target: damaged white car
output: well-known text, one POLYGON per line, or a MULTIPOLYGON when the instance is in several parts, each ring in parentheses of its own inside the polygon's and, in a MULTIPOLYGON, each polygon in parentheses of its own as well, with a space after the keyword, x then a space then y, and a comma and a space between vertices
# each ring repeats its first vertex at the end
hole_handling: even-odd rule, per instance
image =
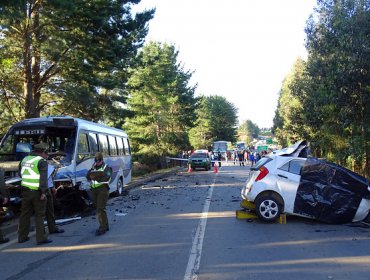
POLYGON ((266 222, 272 222, 283 213, 315 219, 323 222, 336 224, 360 221, 365 219, 369 215, 370 205, 370 187, 367 179, 351 171, 336 164, 308 156, 308 145, 306 141, 301 141, 290 147, 277 151, 261 159, 252 167, 248 180, 241 193, 243 199, 254 203, 256 213, 260 219, 266 222))

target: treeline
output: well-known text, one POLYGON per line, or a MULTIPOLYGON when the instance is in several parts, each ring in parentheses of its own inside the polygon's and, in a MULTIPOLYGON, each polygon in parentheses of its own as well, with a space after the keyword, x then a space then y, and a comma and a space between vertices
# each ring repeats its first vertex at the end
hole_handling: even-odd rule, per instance
POLYGON ((2 128, 22 119, 45 115, 66 114, 95 121, 104 120, 118 126, 123 123, 122 118, 128 112, 120 105, 125 103, 128 96, 127 83, 130 68, 139 48, 143 46, 147 31, 147 22, 154 17, 154 10, 137 13, 134 18, 131 13, 131 6, 139 1, 114 0, 73 1, 59 0, 2 0, 0 6, 0 89, 1 99, 0 122, 2 128))
POLYGON ((157 42, 149 42, 139 53, 135 61, 136 65, 131 70, 131 75, 128 82, 129 97, 127 101, 127 108, 132 115, 125 119, 124 128, 130 136, 135 156, 141 158, 143 162, 152 163, 158 162, 158 158, 162 158, 167 155, 175 155, 184 150, 210 148, 213 141, 225 139, 236 140, 237 116, 237 108, 223 97, 219 96, 205 96, 195 97, 195 86, 190 85, 192 72, 185 69, 178 61, 178 53, 174 46, 157 42))
POLYGON ((223 97, 214 95, 195 97, 196 86, 190 86, 192 72, 185 69, 178 61, 178 53, 174 46, 157 42, 144 43, 148 30, 148 24, 155 14, 155 10, 147 10, 133 14, 131 9, 140 0, 78 0, 74 1, 58 0, 2 0, 0 7, 0 134, 4 133, 10 125, 23 119, 48 115, 69 115, 107 124, 127 131, 131 139, 134 155, 142 161, 155 163, 166 155, 174 155, 180 151, 195 148, 209 148, 214 140, 236 141, 237 109, 223 97))
POLYGON ((315 11, 307 22, 306 31, 307 36, 306 45, 308 53, 307 62, 301 59, 297 60, 292 70, 283 83, 274 120, 274 133, 281 143, 285 146, 299 139, 307 139, 311 144, 312 153, 316 156, 328 159, 366 176, 370 176, 369 158, 370 148, 370 18, 370 1, 360 0, 341 0, 335 1, 319 0, 315 11))

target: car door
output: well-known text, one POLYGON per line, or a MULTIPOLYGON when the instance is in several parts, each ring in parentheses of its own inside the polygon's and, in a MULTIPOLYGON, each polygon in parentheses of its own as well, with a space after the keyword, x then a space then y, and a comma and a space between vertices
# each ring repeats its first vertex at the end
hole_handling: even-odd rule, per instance
POLYGON ((288 161, 278 168, 276 172, 277 184, 283 197, 284 201, 284 212, 289 213, 293 213, 295 199, 297 190, 300 182, 301 175, 301 169, 305 162, 306 158, 293 159, 288 161))

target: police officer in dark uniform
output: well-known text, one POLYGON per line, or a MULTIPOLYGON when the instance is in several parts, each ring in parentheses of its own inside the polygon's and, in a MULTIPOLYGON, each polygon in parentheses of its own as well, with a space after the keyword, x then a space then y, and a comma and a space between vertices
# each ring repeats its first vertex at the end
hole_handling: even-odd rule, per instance
POLYGON ((28 235, 30 230, 30 220, 33 212, 35 216, 36 236, 37 245, 45 244, 53 241, 48 239, 44 227, 44 220, 46 208, 47 198, 46 194, 48 190, 48 164, 46 160, 47 156, 46 151, 49 146, 45 143, 40 143, 35 145, 33 151, 21 161, 19 168, 19 173, 22 179, 21 183, 22 189, 22 201, 21 212, 19 220, 18 235, 18 242, 21 243, 28 241, 29 239, 28 235))
MULTIPOLYGON (((2 198, 3 205, 6 205, 9 199, 8 191, 7 190, 5 184, 4 171, 1 167, 0 170, 0 190, 2 198)), ((3 233, 0 227, 0 244, 6 243, 9 242, 9 238, 5 238, 3 233)))
POLYGON ((109 194, 109 183, 111 178, 112 170, 109 166, 107 166, 103 159, 103 156, 101 152, 97 152, 95 155, 94 163, 92 167, 89 171, 87 175, 87 179, 91 181, 91 185, 93 202, 97 210, 97 215, 98 217, 99 227, 94 234, 99 235, 105 234, 109 230, 109 226, 106 211, 106 205, 108 200, 109 194))

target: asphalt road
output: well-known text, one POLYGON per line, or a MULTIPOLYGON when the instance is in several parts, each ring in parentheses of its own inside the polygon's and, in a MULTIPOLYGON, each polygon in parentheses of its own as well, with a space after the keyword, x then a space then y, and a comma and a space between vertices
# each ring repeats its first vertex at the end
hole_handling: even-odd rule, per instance
POLYGON ((65 233, 51 236, 54 242, 37 247, 34 234, 30 234, 31 240, 22 244, 17 244, 15 236, 9 236, 13 241, 0 246, 0 279, 134 279, 139 280, 166 279, 170 280, 181 279, 210 279, 215 280, 244 279, 370 279, 370 229, 351 225, 328 225, 301 218, 287 217, 287 224, 266 224, 256 220, 239 220, 235 218, 235 211, 240 209, 240 191, 248 175, 249 168, 230 165, 222 167, 217 174, 211 171, 179 172, 171 176, 141 185, 130 191, 129 195, 110 199, 108 210, 110 230, 107 234, 98 237, 93 234, 98 225, 95 216, 85 217, 78 221, 63 226, 65 233))

